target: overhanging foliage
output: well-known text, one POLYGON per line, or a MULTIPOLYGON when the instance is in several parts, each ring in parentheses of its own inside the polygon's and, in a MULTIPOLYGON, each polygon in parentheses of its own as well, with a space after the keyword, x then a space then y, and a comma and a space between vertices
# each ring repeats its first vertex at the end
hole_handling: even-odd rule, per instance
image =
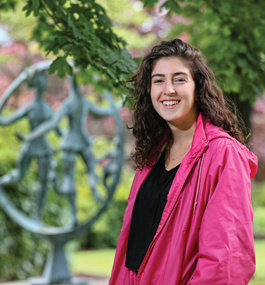
MULTIPOLYGON (((118 88, 121 93, 124 93, 123 84, 125 79, 129 77, 135 71, 136 65, 131 56, 125 49, 126 42, 115 34, 112 30, 112 25, 103 7, 96 3, 95 0, 78 0, 74 1, 62 0, 27 0, 23 9, 28 17, 32 12, 37 19, 37 24, 33 32, 32 39, 38 41, 47 54, 52 53, 57 56, 50 68, 49 73, 57 72, 59 77, 63 77, 67 74, 72 74, 72 67, 67 63, 67 59, 73 59, 76 65, 85 70, 88 66, 94 70, 94 73, 103 74, 110 80, 112 87, 118 88)), ((13 0, 12 2, 1 3, 0 9, 6 9, 14 8, 17 1, 13 0)))

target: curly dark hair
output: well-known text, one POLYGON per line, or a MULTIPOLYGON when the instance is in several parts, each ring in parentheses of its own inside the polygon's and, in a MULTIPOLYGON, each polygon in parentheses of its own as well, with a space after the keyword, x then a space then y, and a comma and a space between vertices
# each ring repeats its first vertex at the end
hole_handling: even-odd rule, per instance
POLYGON ((151 86, 151 74, 154 67, 158 60, 164 57, 177 57, 185 63, 189 68, 195 84, 195 92, 197 108, 197 112, 202 114, 204 118, 208 118, 211 123, 223 129, 242 144, 245 144, 246 140, 243 134, 244 125, 243 120, 232 112, 232 107, 236 111, 234 104, 224 97, 223 93, 215 82, 215 77, 212 70, 208 67, 200 52, 195 48, 179 39, 175 39, 168 41, 163 41, 158 45, 154 46, 150 52, 143 58, 137 71, 128 82, 134 82, 134 97, 133 116, 134 122, 131 128, 135 139, 135 150, 132 156, 135 163, 135 168, 143 169, 145 165, 148 165, 148 158, 152 149, 162 137, 166 130, 169 128, 165 120, 159 116, 153 107, 150 94, 151 86))

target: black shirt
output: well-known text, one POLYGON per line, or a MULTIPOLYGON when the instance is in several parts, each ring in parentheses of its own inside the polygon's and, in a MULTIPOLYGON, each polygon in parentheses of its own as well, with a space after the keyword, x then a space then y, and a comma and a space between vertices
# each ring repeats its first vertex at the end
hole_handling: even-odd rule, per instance
POLYGON ((131 223, 128 242, 125 266, 131 269, 138 270, 142 262, 150 244, 154 237, 161 219, 167 200, 167 196, 172 183, 178 169, 180 165, 179 165, 168 171, 165 168, 165 152, 163 152, 157 163, 141 186, 136 198, 133 210, 131 223))

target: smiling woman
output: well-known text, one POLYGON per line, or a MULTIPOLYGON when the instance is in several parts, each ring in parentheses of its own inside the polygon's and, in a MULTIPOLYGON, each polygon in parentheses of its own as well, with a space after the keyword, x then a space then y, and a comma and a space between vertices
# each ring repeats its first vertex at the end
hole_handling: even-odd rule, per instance
POLYGON ((215 82, 214 74, 205 62, 199 51, 178 39, 165 41, 153 48, 143 59, 138 70, 131 80, 135 85, 134 124, 132 128, 135 139, 135 151, 132 156, 135 162, 137 170, 130 194, 122 228, 118 243, 110 284, 136 285, 157 284, 161 285, 182 284, 194 285, 199 284, 248 284, 255 270, 255 261, 252 222, 253 215, 250 197, 251 191, 250 179, 255 176, 257 169, 257 158, 244 145, 245 139, 239 127, 238 119, 228 108, 222 92, 215 82))
POLYGON ((195 84, 188 66, 183 63, 178 57, 163 57, 157 61, 152 72, 151 79, 151 91, 150 93, 152 104, 155 110, 167 123, 172 133, 173 138, 175 142, 173 146, 171 141, 170 151, 174 158, 170 159, 170 155, 166 155, 166 168, 170 169, 179 164, 184 157, 181 153, 186 149, 191 145, 192 139, 196 126, 197 110, 195 102, 195 84))

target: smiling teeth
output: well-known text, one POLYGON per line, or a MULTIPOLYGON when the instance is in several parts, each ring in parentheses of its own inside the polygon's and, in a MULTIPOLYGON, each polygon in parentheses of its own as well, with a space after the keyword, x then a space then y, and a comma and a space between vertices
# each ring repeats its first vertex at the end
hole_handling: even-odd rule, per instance
POLYGON ((163 101, 163 104, 167 106, 171 106, 179 103, 181 101, 163 101))

